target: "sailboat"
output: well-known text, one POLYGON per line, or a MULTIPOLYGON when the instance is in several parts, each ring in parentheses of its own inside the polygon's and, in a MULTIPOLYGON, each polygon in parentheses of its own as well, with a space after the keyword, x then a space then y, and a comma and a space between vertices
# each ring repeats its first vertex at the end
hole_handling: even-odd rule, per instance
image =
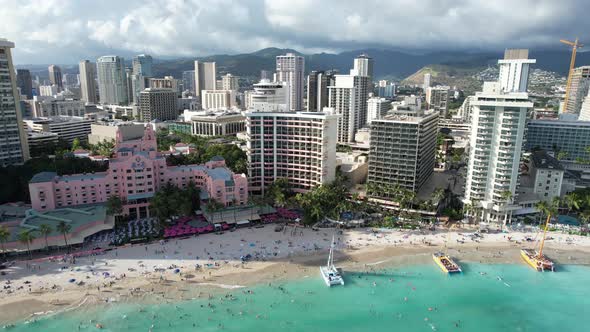
POLYGON ((553 261, 543 255, 543 251, 545 239, 549 224, 551 214, 548 214, 540 245, 539 251, 532 249, 521 249, 521 256, 529 266, 540 272, 548 270, 555 272, 555 265, 553 261))
MULTIPOLYGON (((460 266, 449 256, 441 251, 433 253, 433 259, 443 272, 451 274, 452 273, 458 273, 462 272, 460 266)), ((452 228, 451 227, 447 236, 447 241, 450 234, 452 228)), ((446 240, 444 246, 446 249, 446 240)))
POLYGON ((320 271, 321 275, 325 282, 328 287, 330 287, 333 285, 344 285, 344 281, 340 273, 333 263, 333 253, 335 245, 335 237, 333 236, 328 259, 326 266, 320 266, 320 271))

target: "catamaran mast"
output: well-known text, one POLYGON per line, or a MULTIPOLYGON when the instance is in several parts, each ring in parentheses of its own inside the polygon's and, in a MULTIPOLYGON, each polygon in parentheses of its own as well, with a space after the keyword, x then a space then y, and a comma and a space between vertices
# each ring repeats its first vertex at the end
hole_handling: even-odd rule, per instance
POLYGON ((543 238, 542 238, 539 251, 538 258, 542 258, 543 257, 542 253, 544 246, 544 244, 549 223, 551 216, 550 212, 547 217, 547 218, 543 234, 543 238))
POLYGON ((329 255, 327 264, 329 268, 330 267, 333 265, 333 251, 335 242, 335 238, 333 234, 333 238, 332 240, 329 255))

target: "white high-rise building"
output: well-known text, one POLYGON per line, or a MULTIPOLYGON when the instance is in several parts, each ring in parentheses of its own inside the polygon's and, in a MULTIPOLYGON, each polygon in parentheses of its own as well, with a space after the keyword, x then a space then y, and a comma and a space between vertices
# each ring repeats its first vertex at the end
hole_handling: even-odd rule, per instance
POLYGON ((500 83, 492 82, 485 82, 483 92, 478 92, 470 102, 471 112, 471 130, 468 150, 469 156, 464 203, 468 203, 481 209, 481 220, 488 222, 506 223, 511 221, 512 212, 519 207, 512 203, 516 192, 526 124, 527 120, 527 113, 532 110, 533 104, 529 99, 527 92, 505 92, 500 83))
POLYGON ((368 115, 367 118, 367 124, 370 124, 374 120, 378 119, 382 119, 387 113, 390 109, 391 105, 391 101, 387 99, 378 97, 372 97, 367 100, 368 105, 367 110, 368 115))
POLYGON ((50 97, 54 96, 58 94, 58 89, 57 85, 41 85, 37 88, 39 88, 39 95, 41 96, 45 96, 50 97))
POLYGON ((283 178, 288 180, 291 188, 296 192, 305 192, 318 185, 329 183, 335 179, 336 167, 336 147, 337 115, 333 115, 329 112, 259 112, 252 110, 245 113, 246 118, 248 170, 249 190, 256 194, 264 195, 266 188, 276 180, 283 178))
POLYGON ((356 72, 353 68, 350 75, 335 75, 335 85, 328 87, 329 93, 329 107, 334 109, 335 114, 341 115, 338 119, 338 143, 348 143, 353 142, 357 130, 363 127, 367 122, 367 102, 369 87, 369 77, 356 75, 356 72))
POLYGON ((288 84, 289 92, 289 98, 290 110, 297 111, 303 110, 304 82, 304 57, 290 53, 276 57, 276 67, 275 82, 285 82, 288 84))
POLYGON ((526 92, 528 87, 528 80, 530 65, 536 63, 536 59, 528 59, 528 49, 505 49, 504 59, 498 60, 499 66, 499 77, 500 89, 505 92, 526 92))
POLYGON ((81 98, 85 102, 94 104, 98 103, 97 89, 96 80, 96 65, 88 60, 84 60, 79 63, 80 80, 81 98))
POLYGON ((195 90, 196 96, 201 96, 201 90, 216 90, 216 75, 217 75, 215 62, 205 62, 195 61, 195 90))
POLYGON ((103 104, 109 104, 124 105, 128 103, 127 76, 124 64, 124 59, 118 56, 103 56, 97 59, 97 72, 99 91, 100 102, 103 104))
POLYGON ((429 73, 425 73, 423 79, 423 89, 425 90, 431 86, 431 74, 429 73))
POLYGON ((254 84, 254 91, 247 91, 246 98, 246 109, 253 109, 258 112, 285 112, 289 110, 289 97, 287 85, 286 83, 281 83, 271 82, 267 79, 263 79, 258 83, 254 84))
POLYGON ((582 104, 579 119, 581 121, 590 121, 590 91, 589 91, 582 104))
POLYGON ((13 63, 10 49, 14 48, 14 43, 0 37, 0 142, 0 166, 4 166, 22 163, 29 158, 27 139, 27 135, 21 124, 22 118, 19 102, 20 98, 17 86, 16 72, 13 63))
POLYGON ((370 77, 369 81, 372 81, 373 75, 373 70, 374 60, 366 54, 362 54, 360 55, 354 59, 354 65, 353 67, 357 74, 357 75, 362 76, 366 76, 370 77))

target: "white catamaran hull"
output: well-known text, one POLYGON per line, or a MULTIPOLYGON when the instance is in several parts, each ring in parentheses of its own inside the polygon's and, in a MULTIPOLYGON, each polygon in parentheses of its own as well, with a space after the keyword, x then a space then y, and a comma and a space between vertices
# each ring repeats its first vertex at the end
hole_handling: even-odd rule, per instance
POLYGON ((327 266, 322 266, 321 265, 320 270, 321 275, 325 282, 328 287, 330 287, 334 285, 344 285, 344 282, 342 277, 339 272, 336 268, 331 268, 327 266))

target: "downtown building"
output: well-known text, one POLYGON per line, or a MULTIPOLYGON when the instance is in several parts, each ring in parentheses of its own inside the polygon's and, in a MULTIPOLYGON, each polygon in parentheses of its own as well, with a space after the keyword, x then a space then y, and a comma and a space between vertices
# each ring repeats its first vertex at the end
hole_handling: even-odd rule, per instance
POLYGON ((91 132, 91 124, 94 123, 94 120, 82 117, 70 116, 56 116, 52 117, 43 117, 27 119, 23 119, 23 124, 27 129, 28 131, 40 133, 50 133, 57 134, 59 139, 71 144, 77 137, 82 142, 87 141, 88 136, 91 132))
POLYGON ((426 89, 426 105, 427 109, 433 109, 439 113, 443 118, 448 113, 448 109, 449 93, 450 87, 446 86, 437 86, 435 87, 430 87, 426 89))
POLYGON ((571 114, 579 114, 582 107, 582 104, 589 91, 590 83, 590 66, 582 66, 580 67, 574 68, 571 74, 571 79, 569 93, 567 103, 564 107, 563 112, 571 114))
POLYGON ((378 97, 372 97, 367 100, 367 124, 370 124, 374 120, 381 119, 387 114, 391 107, 391 101, 387 99, 378 97))
POLYGON ((306 99, 307 103, 306 110, 310 112, 322 111, 324 107, 328 107, 328 95, 329 93, 328 86, 333 86, 335 82, 335 71, 311 71, 307 77, 307 90, 306 99))
POLYGON ((100 102, 102 104, 107 104, 126 105, 129 103, 127 81, 127 74, 124 65, 124 59, 118 56, 104 56, 97 59, 97 72, 99 92, 100 102))
POLYGON ((244 114, 246 118, 246 150, 248 161, 248 174, 250 191, 257 195, 264 195, 266 188, 277 179, 286 178, 294 192, 305 192, 318 185, 329 183, 335 179, 336 163, 336 137, 338 116, 333 114, 331 109, 324 112, 295 112, 289 111, 290 96, 285 86, 280 83, 273 83, 263 79, 260 83, 254 85, 255 91, 250 94, 250 107, 244 114))
POLYGON ((419 111, 412 115, 398 114, 392 113, 380 119, 371 120, 370 131, 370 154, 367 184, 375 188, 370 195, 375 198, 392 199, 391 193, 387 188, 392 185, 415 192, 417 192, 428 179, 433 172, 435 164, 436 142, 438 127, 439 113, 432 110, 425 113, 419 111))
POLYGON ((194 80, 196 96, 201 97, 201 90, 216 90, 216 78, 217 74, 215 62, 206 62, 194 61, 194 70, 195 80, 194 80))
POLYGON ((81 98, 84 102, 93 104, 97 104, 99 101, 97 93, 96 72, 96 65, 88 60, 84 60, 79 62, 80 82, 81 98))
POLYGON ((60 67, 56 65, 50 65, 48 68, 49 79, 52 85, 56 85, 58 89, 58 93, 59 92, 63 91, 63 81, 62 72, 60 67))
POLYGON ((54 97, 44 96, 36 96, 23 102, 29 106, 31 117, 43 117, 66 116, 73 116, 84 117, 86 110, 84 101, 72 99, 67 99, 59 95, 54 97))
MULTIPOLYGON (((335 75, 335 80, 334 85, 328 87, 329 91, 328 103, 330 108, 332 108, 336 114, 340 115, 338 122, 337 138, 339 143, 349 143, 353 142, 357 130, 365 126, 367 122, 367 102, 370 85, 370 76, 366 76, 360 75, 359 68, 355 68, 351 70, 349 75, 335 75)), ((361 69, 370 68, 364 63, 367 61, 362 61, 358 64, 365 64, 361 69)))
POLYGON ((20 97, 17 87, 17 81, 11 54, 11 49, 14 48, 14 43, 0 37, 0 95, 2 98, 0 101, 0 166, 5 166, 23 163, 29 158, 26 134, 21 125, 22 115, 20 108, 20 97))
POLYGON ((20 90, 20 94, 24 96, 25 99, 29 99, 33 98, 33 91, 32 80, 30 72, 28 69, 17 69, 17 86, 20 90))
POLYGON ((140 92, 139 101, 139 105, 142 121, 149 122, 156 119, 161 121, 172 120, 176 120, 178 117, 177 102, 177 92, 171 89, 166 89, 148 88, 140 92))
POLYGON ((202 165, 167 166, 165 157, 157 150, 156 134, 148 124, 141 139, 125 141, 118 134, 115 146, 115 158, 109 160, 109 169, 104 172, 58 176, 55 172, 44 172, 36 174, 29 183, 32 209, 42 212, 62 208, 106 202, 110 196, 118 196, 124 201, 123 214, 128 215, 133 219, 149 217, 150 200, 159 189, 169 183, 180 188, 186 188, 191 181, 199 188, 202 200, 213 199, 225 206, 242 206, 248 204, 248 182, 244 174, 235 174, 225 166, 225 160, 219 156, 202 165))
POLYGON ((299 111, 303 110, 304 82, 304 72, 305 62, 303 57, 288 52, 286 55, 276 56, 276 71, 274 81, 279 83, 283 82, 287 83, 290 109, 292 111, 299 111))
MULTIPOLYGON (((503 80, 501 74, 499 82, 484 82, 483 92, 477 92, 470 102, 471 112, 471 130, 468 151, 468 160, 464 199, 465 203, 481 209, 481 220, 486 222, 507 223, 511 221, 512 212, 519 208, 514 203, 519 176, 519 168, 521 159, 528 113, 532 110, 533 104, 529 99, 527 91, 528 77, 528 70, 521 70, 519 76, 514 76, 509 80, 503 80), (506 199, 508 192, 512 198, 506 199)), ((499 61, 500 65, 500 72, 515 72, 504 68, 518 65, 534 63, 533 59, 528 59, 528 50, 506 50, 505 59, 499 61)))
POLYGON ((213 111, 209 110, 205 111, 193 111, 185 110, 183 116, 185 121, 181 123, 173 123, 168 125, 169 131, 181 131, 196 136, 224 136, 235 135, 238 133, 245 131, 246 118, 242 113, 228 110, 219 110, 213 111))

